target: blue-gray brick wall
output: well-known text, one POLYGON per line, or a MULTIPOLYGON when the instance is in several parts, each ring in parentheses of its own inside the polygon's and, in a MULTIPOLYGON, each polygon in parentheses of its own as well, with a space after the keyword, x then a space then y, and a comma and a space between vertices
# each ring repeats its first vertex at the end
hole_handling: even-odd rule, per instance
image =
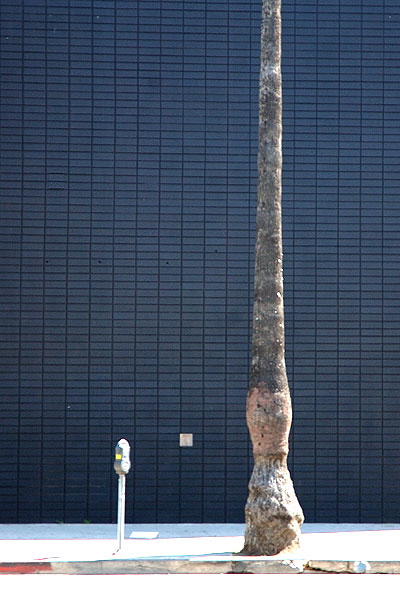
MULTIPOLYGON (((127 481, 127 521, 241 522, 252 463, 244 416, 250 353, 253 247, 256 199, 257 109, 261 0, 1 0, 1 264, 1 328, 0 522, 115 521, 117 478, 111 467, 116 440, 124 436, 131 442, 133 465, 127 481), (194 433, 194 447, 179 448, 179 433, 194 433)), ((288 371, 294 410, 290 465, 307 521, 397 521, 399 493, 399 458, 398 381, 400 322, 398 318, 399 229, 399 142, 400 8, 394 0, 318 0, 283 1, 284 153, 283 197, 285 293, 288 371)))

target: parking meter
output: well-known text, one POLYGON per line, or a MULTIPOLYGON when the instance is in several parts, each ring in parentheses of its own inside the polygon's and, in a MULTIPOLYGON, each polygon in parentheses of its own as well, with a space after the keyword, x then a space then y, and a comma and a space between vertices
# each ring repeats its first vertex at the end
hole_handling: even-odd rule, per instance
POLYGON ((131 466, 130 457, 130 446, 127 440, 123 439, 120 439, 115 448, 114 471, 119 475, 126 475, 129 471, 131 466))
POLYGON ((118 548, 116 553, 122 549, 124 537, 125 513, 125 496, 126 476, 131 468, 130 455, 130 446, 127 440, 123 439, 120 439, 115 448, 114 469, 118 476, 118 548))

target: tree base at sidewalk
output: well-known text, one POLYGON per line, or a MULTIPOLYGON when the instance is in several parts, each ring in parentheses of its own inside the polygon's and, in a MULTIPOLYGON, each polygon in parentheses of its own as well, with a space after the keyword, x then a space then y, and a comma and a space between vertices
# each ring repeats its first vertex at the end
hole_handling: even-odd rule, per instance
POLYGON ((286 463, 286 456, 278 457, 270 457, 256 456, 252 477, 249 484, 249 494, 245 511, 246 520, 245 543, 241 555, 275 555, 282 552, 286 553, 296 551, 300 545, 301 525, 304 519, 302 510, 295 494, 291 478, 286 463))

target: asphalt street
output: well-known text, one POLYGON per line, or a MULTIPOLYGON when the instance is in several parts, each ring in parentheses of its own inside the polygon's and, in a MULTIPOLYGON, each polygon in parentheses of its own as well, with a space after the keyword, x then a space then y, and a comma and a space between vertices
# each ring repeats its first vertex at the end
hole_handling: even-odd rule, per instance
POLYGON ((5 603, 34 606, 75 605, 90 604, 94 606, 130 605, 151 606, 178 606, 189 604, 193 606, 250 606, 254 603, 258 606, 284 606, 359 605, 366 606, 379 604, 385 598, 394 604, 398 604, 400 589, 400 575, 308 574, 293 575, 267 574, 218 575, 212 574, 188 575, 173 574, 169 575, 106 575, 102 576, 70 575, 40 575, 1 575, 0 588, 5 603))

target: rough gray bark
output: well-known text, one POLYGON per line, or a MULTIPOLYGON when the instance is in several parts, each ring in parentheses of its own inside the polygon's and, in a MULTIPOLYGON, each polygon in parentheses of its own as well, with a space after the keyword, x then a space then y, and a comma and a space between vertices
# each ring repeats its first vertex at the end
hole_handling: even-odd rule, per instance
POLYGON ((253 445, 254 465, 245 512, 246 520, 245 544, 242 553, 250 555, 271 555, 284 551, 292 551, 299 546, 300 528, 303 521, 303 513, 297 500, 287 466, 288 442, 291 423, 291 402, 287 379, 284 352, 284 325, 282 259, 281 211, 282 131, 281 117, 282 109, 281 78, 281 35, 280 0, 263 0, 262 13, 261 56, 259 114, 259 152, 258 163, 259 177, 255 257, 255 282, 253 324, 253 356, 246 412, 248 426, 253 445))

